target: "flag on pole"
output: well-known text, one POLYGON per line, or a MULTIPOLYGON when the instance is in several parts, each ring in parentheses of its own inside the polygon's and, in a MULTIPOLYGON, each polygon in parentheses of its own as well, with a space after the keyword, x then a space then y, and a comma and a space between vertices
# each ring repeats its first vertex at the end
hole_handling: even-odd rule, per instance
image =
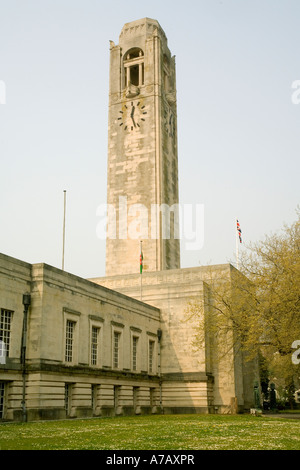
POLYGON ((242 243, 242 237, 241 235, 242 233, 238 219, 237 220, 237 230, 240 243, 242 243))
POLYGON ((142 274, 143 268, 143 256, 142 247, 141 245, 140 260, 140 274, 142 274))

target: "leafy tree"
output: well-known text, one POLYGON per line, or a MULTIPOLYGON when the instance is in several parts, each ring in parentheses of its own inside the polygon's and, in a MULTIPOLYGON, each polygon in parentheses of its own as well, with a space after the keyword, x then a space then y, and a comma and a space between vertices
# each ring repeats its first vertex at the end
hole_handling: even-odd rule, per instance
POLYGON ((263 241, 250 246, 242 261, 242 271, 255 287, 254 292, 256 309, 254 322, 257 328, 258 335, 254 338, 256 345, 277 352, 282 356, 292 354, 292 343, 300 338, 300 214, 298 210, 298 218, 290 227, 286 225, 281 233, 266 237, 263 241))
POLYGON ((196 337, 194 345, 199 348, 207 338, 219 345, 219 350, 226 354, 230 348, 247 351, 249 358, 257 357, 258 351, 262 353, 268 364, 269 369, 275 368, 277 376, 280 368, 279 363, 285 363, 280 375, 285 376, 289 386, 293 376, 300 366, 292 363, 291 356, 293 352, 292 343, 296 340, 300 340, 300 209, 297 213, 298 219, 290 226, 285 226, 280 233, 265 237, 263 241, 248 246, 242 257, 240 272, 231 266, 231 272, 220 279, 212 270, 211 275, 206 282, 206 295, 199 301, 190 302, 187 311, 187 318, 197 320, 196 337))

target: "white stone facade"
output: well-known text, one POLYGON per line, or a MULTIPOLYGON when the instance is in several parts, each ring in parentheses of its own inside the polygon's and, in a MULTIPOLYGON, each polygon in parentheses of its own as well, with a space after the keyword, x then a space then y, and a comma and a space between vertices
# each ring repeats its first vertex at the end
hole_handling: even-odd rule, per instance
POLYGON ((5 312, 10 312, 10 320, 4 328, 2 321, 0 334, 7 330, 6 339, 8 352, 0 365, 1 402, 0 419, 13 420, 23 420, 23 399, 25 403, 26 420, 89 416, 101 416, 131 413, 156 413, 160 406, 160 373, 159 350, 160 313, 158 309, 134 300, 88 281, 43 264, 31 265, 0 254, 0 300, 1 318, 5 312), (26 363, 24 370, 21 360, 22 328, 24 315, 23 294, 29 292, 31 299, 27 321, 26 363))
POLYGON ((164 222, 157 212, 163 203, 170 208, 178 203, 177 109, 176 104, 176 84, 175 59, 169 51, 165 34, 157 21, 146 18, 125 25, 121 32, 118 46, 111 42, 110 53, 109 127, 108 132, 108 173, 107 202, 115 211, 109 224, 106 252, 106 276, 138 272, 139 246, 138 240, 143 238, 143 246, 146 257, 145 262, 148 271, 180 268, 180 248, 179 241, 176 237, 176 217, 172 215, 165 223, 170 223, 170 238, 163 237, 164 222))
MULTIPOLYGON (((197 300, 202 304, 206 305, 204 314, 209 315, 207 304, 214 301, 209 286, 217 280, 222 283, 230 284, 235 268, 230 265, 218 265, 216 266, 170 270, 152 273, 144 273, 142 281, 142 293, 143 301, 160 309, 162 335, 161 348, 162 405, 165 412, 179 412, 230 413, 234 410, 241 410, 248 409, 252 401, 254 377, 257 373, 254 362, 245 362, 242 352, 236 353, 233 347, 223 356, 220 346, 207 336, 203 346, 199 349, 194 346, 197 325, 196 321, 187 320, 186 312, 189 302, 197 300)), ((92 281, 111 288, 139 300, 141 294, 140 275, 129 276, 116 276, 94 279, 92 281)))
POLYGON ((110 43, 110 76, 108 154, 108 204, 112 207, 106 253, 106 277, 86 280, 44 264, 28 264, 0 253, 0 420, 28 420, 152 413, 231 413, 252 407, 252 383, 257 372, 253 364, 245 362, 242 353, 235 354, 234 347, 225 355, 207 333, 202 349, 194 349, 196 323, 184 320, 188 302, 195 299, 214 301, 210 287, 212 279, 230 284, 234 268, 230 265, 180 269, 180 240, 173 236, 177 221, 175 215, 170 218, 170 237, 164 237, 165 220, 152 212, 152 205, 171 208, 178 204, 177 120, 175 59, 169 51, 165 34, 157 21, 146 18, 124 25, 117 45, 110 43), (143 241, 144 271, 139 275, 139 239, 143 241), (153 221, 157 229, 153 235, 153 221))

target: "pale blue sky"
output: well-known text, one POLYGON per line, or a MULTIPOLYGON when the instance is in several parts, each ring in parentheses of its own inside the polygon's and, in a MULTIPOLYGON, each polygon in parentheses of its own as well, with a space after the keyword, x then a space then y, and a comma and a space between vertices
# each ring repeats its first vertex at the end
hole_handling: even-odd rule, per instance
POLYGON ((144 17, 157 19, 166 33, 171 51, 176 56, 177 72, 179 167, 180 199, 182 203, 205 204, 205 237, 203 249, 196 251, 182 251, 182 267, 234 262, 235 246, 235 216, 239 217, 245 244, 257 241, 296 219, 295 209, 299 202, 300 106, 292 103, 292 83, 300 78, 300 4, 299 0, 175 0, 151 1, 113 0, 106 2, 99 0, 0 0, 0 79, 6 84, 6 105, 0 105, 0 148, 1 174, 0 197, 0 252, 31 263, 44 262, 61 268, 63 205, 63 189, 67 190, 66 250, 65 270, 84 277, 105 275, 105 242, 96 238, 97 207, 106 202, 107 133, 109 58, 109 39, 117 43, 123 24, 144 17))

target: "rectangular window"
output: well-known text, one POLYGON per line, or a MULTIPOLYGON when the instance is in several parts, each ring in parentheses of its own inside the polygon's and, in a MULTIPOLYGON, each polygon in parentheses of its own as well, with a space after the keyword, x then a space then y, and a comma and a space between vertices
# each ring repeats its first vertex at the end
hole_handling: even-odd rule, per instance
POLYGON ((68 320, 67 319, 66 326, 66 340, 65 357, 65 361, 68 362, 72 362, 73 358, 73 350, 74 336, 74 332, 76 323, 72 321, 68 320))
POLYGON ((113 347, 113 367, 115 368, 119 368, 119 358, 120 342, 120 338, 121 334, 118 332, 114 332, 113 342, 114 340, 113 347))
POLYGON ((4 417, 4 407, 5 389, 5 384, 4 382, 0 382, 0 419, 3 419, 4 417))
POLYGON ((0 363, 5 364, 6 360, 7 359, 5 358, 9 356, 10 342, 11 324, 12 316, 13 312, 8 310, 2 309, 1 308, 0 317, 0 363))
POLYGON ((94 366, 98 364, 98 356, 99 342, 99 338, 100 328, 96 327, 93 326, 91 332, 91 365, 95 365, 94 366))
POLYGON ((139 401, 140 387, 133 387, 133 402, 134 412, 137 413, 138 413, 140 408, 139 405, 139 401))
POLYGON ((65 406, 66 416, 70 416, 71 412, 72 400, 72 385, 74 384, 66 383, 65 386, 65 406))
POLYGON ((132 370, 135 371, 137 370, 137 355, 138 341, 138 337, 134 336, 132 338, 132 370))
POLYGON ((130 81, 133 85, 138 86, 139 84, 139 65, 135 65, 135 66, 130 67, 130 81))
POLYGON ((154 358, 154 352, 155 342, 151 340, 149 340, 149 355, 148 360, 149 358, 148 364, 148 368, 150 373, 154 372, 153 371, 153 367, 154 363, 153 364, 154 358))
POLYGON ((100 385, 96 384, 92 384, 91 387, 91 402, 93 414, 96 412, 96 409, 98 405, 98 399, 100 387, 100 385))
POLYGON ((150 388, 150 406, 152 407, 156 406, 155 395, 155 388, 150 388))
POLYGON ((119 412, 118 411, 120 396, 120 392, 121 386, 114 386, 114 405, 115 413, 119 412))

